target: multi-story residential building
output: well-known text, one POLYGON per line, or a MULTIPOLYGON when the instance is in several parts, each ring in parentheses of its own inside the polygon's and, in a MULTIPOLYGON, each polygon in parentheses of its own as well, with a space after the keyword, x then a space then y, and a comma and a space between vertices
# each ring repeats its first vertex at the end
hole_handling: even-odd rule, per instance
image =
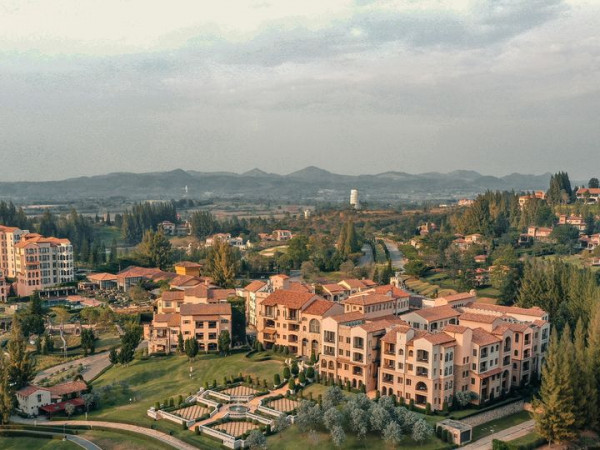
POLYGON ((424 307, 449 306, 453 308, 461 307, 467 305, 476 301, 476 291, 473 290, 469 292, 459 293, 433 299, 422 299, 422 306, 424 307))
POLYGON ((292 354, 300 356, 310 356, 312 349, 320 347, 320 337, 315 330, 322 329, 318 321, 324 317, 343 313, 343 307, 338 304, 325 300, 313 293, 296 290, 277 289, 261 302, 256 325, 257 329, 257 338, 266 348, 270 348, 274 345, 287 346, 292 354), (316 306, 310 306, 317 302, 316 306))
POLYGON ((227 303, 208 304, 204 303, 196 303, 194 304, 181 304, 178 313, 155 314, 152 323, 144 327, 144 336, 149 342, 149 353, 171 353, 177 350, 178 338, 180 331, 184 339, 195 338, 198 342, 200 351, 218 351, 218 338, 222 331, 232 332, 231 305, 227 303))
POLYGON ((29 234, 29 230, 22 230, 16 227, 9 227, 0 225, 0 269, 4 274, 5 277, 12 278, 16 278, 17 275, 16 270, 16 254, 15 245, 21 241, 22 237, 29 234))
POLYGON ((391 316, 374 320, 365 319, 364 314, 358 311, 323 318, 322 323, 322 341, 319 368, 321 377, 350 384, 353 388, 360 388, 364 385, 367 392, 376 389, 378 385, 377 381, 380 361, 380 338, 386 333, 386 329, 395 324, 405 323, 398 318, 391 316))
POLYGON ((357 312, 363 314, 366 319, 374 319, 374 318, 401 314, 409 310, 409 296, 397 297, 392 293, 398 289, 391 287, 388 293, 375 293, 368 292, 356 294, 349 297, 341 302, 344 307, 344 313, 357 312))
POLYGON ((181 308, 185 304, 206 304, 225 303, 227 300, 236 296, 236 291, 233 289, 224 289, 203 285, 199 285, 193 288, 182 290, 172 290, 164 291, 161 296, 157 301, 157 314, 179 313, 181 308))
POLYGON ((22 236, 19 242, 14 245, 15 251, 15 269, 17 280, 17 293, 21 296, 28 296, 37 291, 43 290, 60 284, 74 281, 73 247, 68 239, 60 239, 52 237, 44 237, 38 234, 28 234, 22 236))
POLYGON ((255 280, 239 291, 238 295, 245 299, 246 309, 246 320, 247 324, 256 327, 258 314, 258 310, 262 301, 269 296, 271 292, 271 288, 269 284, 259 280, 255 280))
POLYGON ((290 240, 293 236, 290 230, 274 230, 272 234, 272 238, 277 241, 285 241, 290 240))
POLYGON ((413 311, 402 315, 401 318, 407 322, 410 326, 418 330, 423 330, 432 332, 441 330, 446 325, 458 323, 458 317, 462 314, 451 306, 443 305, 413 311))

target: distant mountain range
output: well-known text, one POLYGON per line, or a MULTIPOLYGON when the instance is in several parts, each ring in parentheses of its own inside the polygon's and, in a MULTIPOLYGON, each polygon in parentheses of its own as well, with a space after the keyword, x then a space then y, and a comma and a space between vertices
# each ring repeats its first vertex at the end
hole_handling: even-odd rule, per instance
POLYGON ((453 199, 472 196, 487 190, 512 190, 519 191, 547 189, 551 174, 531 175, 514 173, 503 177, 486 176, 472 170, 460 170, 447 173, 430 172, 419 174, 392 171, 371 175, 349 175, 335 174, 317 167, 311 166, 287 175, 268 173, 256 168, 240 174, 229 172, 206 172, 178 170, 147 173, 113 173, 105 175, 73 178, 60 181, 36 182, 0 182, 0 198, 23 202, 51 202, 120 197, 136 200, 159 199, 179 199, 185 197, 196 199, 223 198, 237 198, 253 200, 324 201, 347 201, 350 189, 358 189, 363 201, 386 201, 436 199, 453 199))

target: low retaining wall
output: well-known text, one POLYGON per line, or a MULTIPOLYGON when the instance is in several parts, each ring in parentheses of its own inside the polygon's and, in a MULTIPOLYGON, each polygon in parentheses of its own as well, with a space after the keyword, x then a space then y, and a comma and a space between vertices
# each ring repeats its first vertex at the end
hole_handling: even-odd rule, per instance
POLYGON ((465 423, 469 425, 474 426, 480 425, 484 423, 520 412, 524 410, 524 400, 519 400, 512 403, 493 409, 478 414, 461 420, 461 422, 465 423))
POLYGON ((285 413, 276 410, 265 406, 260 405, 257 409, 257 410, 261 412, 275 417, 279 417, 285 414, 285 413))

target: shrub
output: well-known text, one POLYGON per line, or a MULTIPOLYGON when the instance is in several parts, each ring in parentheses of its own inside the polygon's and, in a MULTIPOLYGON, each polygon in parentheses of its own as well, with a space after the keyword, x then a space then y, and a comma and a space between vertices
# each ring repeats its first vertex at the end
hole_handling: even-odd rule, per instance
POLYGON ((426 404, 425 413, 426 415, 430 415, 431 413, 431 405, 429 402, 426 404))
POLYGON ((284 353, 286 356, 289 355, 290 351, 289 352, 289 348, 290 347, 286 346, 284 348, 284 353))
POLYGON ((183 400, 184 400, 182 395, 180 394, 179 394, 178 399, 178 403, 177 403, 179 407, 183 402, 183 400))
POLYGON ((409 405, 409 409, 412 411, 415 409, 414 404, 414 399, 410 399, 409 405))
POLYGON ((299 369, 298 365, 296 361, 293 361, 291 367, 291 373, 295 376, 297 376, 299 373, 299 369))
POLYGON ((287 380, 288 379, 290 379, 291 375, 290 368, 286 366, 283 370, 283 378, 287 380))
POLYGON ((289 381, 288 386, 290 391, 295 392, 296 387, 295 380, 294 378, 290 378, 289 381))
POLYGON ((214 379, 212 385, 212 387, 213 389, 217 387, 217 383, 216 379, 214 379))
POLYGON ((174 405, 174 400, 173 398, 169 398, 169 407, 173 407, 174 405))
POLYGON ((274 376, 274 384, 275 386, 279 386, 281 383, 281 378, 279 374, 277 372, 274 376))
POLYGON ((196 435, 200 435, 201 433, 200 428, 201 427, 197 426, 195 428, 195 433, 196 435))
POLYGON ((298 381, 303 384, 306 382, 306 377, 304 372, 300 372, 298 376, 298 381))
POLYGON ((351 384, 349 380, 347 380, 346 383, 346 389, 349 393, 351 390, 351 384))
POLYGON ((160 410, 160 402, 157 401, 157 403, 156 401, 154 407, 156 411, 160 410))
POLYGON ((436 437, 439 439, 443 438, 442 437, 443 428, 441 426, 437 426, 435 430, 436 430, 436 437))
POLYGON ((315 377, 315 371, 313 367, 311 366, 309 366, 306 371, 306 377, 310 379, 314 379, 315 377))
POLYGON ((185 420, 182 420, 181 426, 182 424, 182 430, 186 430, 187 428, 185 420))

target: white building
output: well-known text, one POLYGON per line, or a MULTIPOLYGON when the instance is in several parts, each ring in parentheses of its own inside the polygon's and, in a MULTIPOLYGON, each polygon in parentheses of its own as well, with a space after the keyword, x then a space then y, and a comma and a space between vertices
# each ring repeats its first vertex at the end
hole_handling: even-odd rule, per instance
POLYGON ((356 189, 352 189, 350 195, 350 205, 355 209, 360 209, 359 194, 358 190, 356 189))

